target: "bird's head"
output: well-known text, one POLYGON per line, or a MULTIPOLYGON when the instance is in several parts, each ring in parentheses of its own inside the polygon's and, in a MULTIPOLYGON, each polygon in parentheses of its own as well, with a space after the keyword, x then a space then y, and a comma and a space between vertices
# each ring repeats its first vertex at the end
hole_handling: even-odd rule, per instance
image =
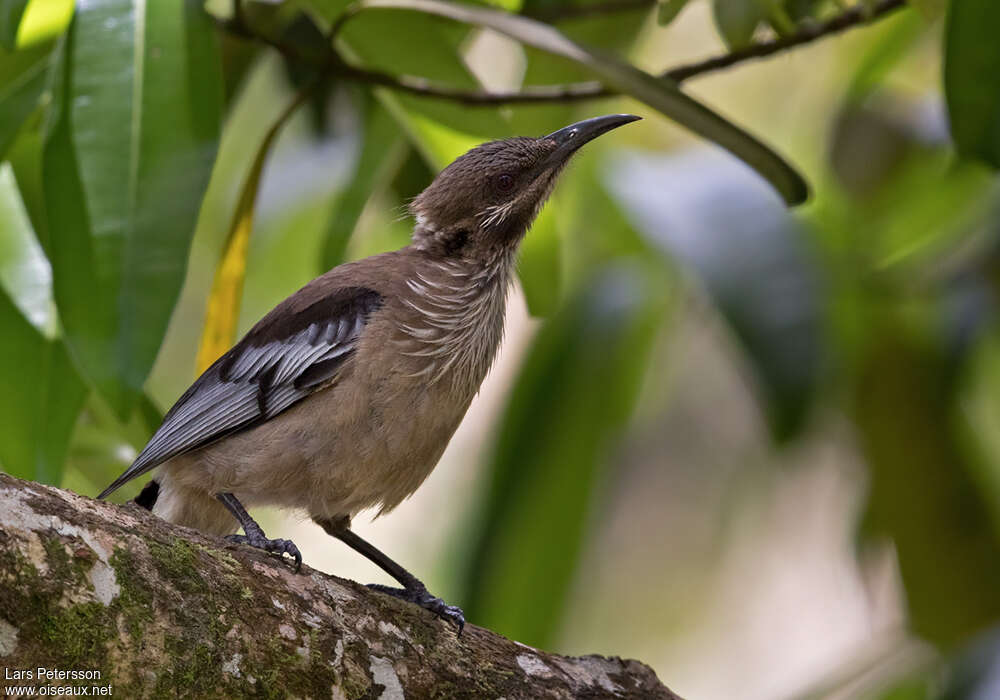
POLYGON ((584 144, 609 131, 640 118, 634 115, 616 114, 581 121, 542 137, 517 137, 485 143, 472 149, 447 166, 409 207, 417 222, 413 237, 416 246, 435 255, 487 259, 513 250, 525 234, 553 188, 557 177, 572 155, 584 144))

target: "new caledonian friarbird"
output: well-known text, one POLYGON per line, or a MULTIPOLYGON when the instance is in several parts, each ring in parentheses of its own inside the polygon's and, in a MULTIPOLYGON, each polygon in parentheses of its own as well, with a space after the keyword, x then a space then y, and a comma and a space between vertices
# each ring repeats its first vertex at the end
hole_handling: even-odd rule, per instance
POLYGON ((432 595, 419 580, 350 529, 351 517, 367 507, 387 513, 416 490, 435 466, 492 364, 502 337, 506 303, 517 249, 572 155, 588 141, 640 117, 618 113, 578 122, 542 137, 516 137, 482 144, 450 163, 409 206, 415 221, 410 246, 334 267, 281 302, 196 380, 167 413, 163 422, 131 466, 98 496, 102 499, 127 482, 156 468, 156 473, 135 500, 164 519, 265 550, 291 555, 299 566, 302 556, 293 541, 267 538, 245 506, 270 505, 305 510, 324 530, 373 561, 399 582, 403 588, 376 587, 464 626, 463 612, 432 595))

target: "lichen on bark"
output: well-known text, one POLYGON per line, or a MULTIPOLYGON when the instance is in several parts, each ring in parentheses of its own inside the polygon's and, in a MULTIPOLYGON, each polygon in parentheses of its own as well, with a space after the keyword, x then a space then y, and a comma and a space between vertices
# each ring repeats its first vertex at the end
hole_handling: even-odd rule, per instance
POLYGON ((640 662, 594 656, 570 658, 531 649, 470 624, 460 639, 452 626, 416 607, 306 567, 297 574, 275 557, 166 523, 135 506, 115 506, 0 474, 0 666, 11 669, 97 670, 119 697, 270 698, 556 698, 677 698, 640 662))

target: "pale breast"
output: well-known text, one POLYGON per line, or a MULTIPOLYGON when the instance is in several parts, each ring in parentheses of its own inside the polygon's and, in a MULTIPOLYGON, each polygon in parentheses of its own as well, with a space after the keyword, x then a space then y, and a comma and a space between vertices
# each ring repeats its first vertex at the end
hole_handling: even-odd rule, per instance
POLYGON ((407 359, 409 374, 426 384, 445 384, 462 394, 474 395, 492 364, 503 336, 505 302, 509 287, 509 260, 496 265, 485 267, 471 267, 455 261, 436 261, 417 271, 406 283, 409 293, 402 298, 397 345, 400 356, 407 359))

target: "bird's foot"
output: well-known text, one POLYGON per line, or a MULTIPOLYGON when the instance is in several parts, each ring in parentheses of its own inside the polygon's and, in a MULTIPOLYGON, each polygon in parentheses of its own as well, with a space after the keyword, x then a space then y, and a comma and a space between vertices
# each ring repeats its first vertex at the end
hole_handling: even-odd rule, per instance
POLYGON ((446 604, 443 600, 432 595, 422 584, 418 587, 408 588, 396 588, 379 584, 368 584, 368 588, 384 593, 415 604, 432 612, 440 618, 455 623, 458 628, 458 636, 461 636, 465 623, 464 613, 461 608, 446 604))
POLYGON ((226 541, 248 545, 271 553, 288 554, 295 559, 295 571, 299 572, 302 561, 302 556, 297 546, 291 540, 281 539, 270 539, 264 536, 263 531, 251 532, 245 535, 232 534, 225 537, 226 541))

